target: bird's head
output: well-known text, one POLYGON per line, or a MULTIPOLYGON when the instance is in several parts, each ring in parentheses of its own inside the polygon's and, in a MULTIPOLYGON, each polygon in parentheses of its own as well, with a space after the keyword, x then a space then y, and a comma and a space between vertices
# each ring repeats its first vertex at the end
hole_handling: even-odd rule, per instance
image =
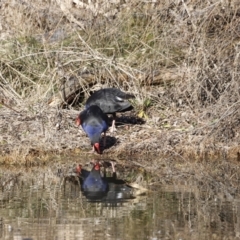
POLYGON ((93 144, 95 151, 99 154, 101 154, 100 145, 99 143, 95 143, 93 144))
POLYGON ((81 120, 79 115, 75 120, 75 124, 77 125, 78 128, 81 124, 81 120))
POLYGON ((94 164, 94 170, 99 171, 101 166, 99 162, 98 162, 94 164))

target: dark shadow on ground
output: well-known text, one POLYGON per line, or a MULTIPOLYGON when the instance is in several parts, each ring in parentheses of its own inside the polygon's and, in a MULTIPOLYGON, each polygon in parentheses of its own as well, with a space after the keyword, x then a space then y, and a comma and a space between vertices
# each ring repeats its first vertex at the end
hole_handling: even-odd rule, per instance
POLYGON ((112 136, 108 136, 107 134, 106 139, 106 145, 107 146, 103 147, 103 136, 100 143, 101 147, 101 149, 108 149, 115 145, 117 141, 118 140, 114 137, 112 136))
MULTIPOLYGON (((144 119, 137 116, 129 116, 123 115, 116 118, 116 126, 129 125, 140 125, 145 123, 146 121, 144 119)), ((112 124, 112 120, 113 120, 112 116, 109 116, 109 123, 112 124)))

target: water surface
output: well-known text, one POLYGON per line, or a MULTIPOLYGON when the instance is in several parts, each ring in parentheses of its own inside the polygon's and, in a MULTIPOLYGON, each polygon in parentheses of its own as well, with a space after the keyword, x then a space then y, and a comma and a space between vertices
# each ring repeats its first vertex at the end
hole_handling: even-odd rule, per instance
POLYGON ((149 186, 150 191, 141 196, 134 196, 134 198, 120 199, 115 201, 93 202, 88 201, 80 190, 78 185, 70 181, 66 181, 54 174, 46 167, 42 169, 38 168, 37 173, 26 175, 29 177, 21 178, 22 174, 14 174, 2 182, 2 188, 0 192, 0 239, 22 239, 47 240, 104 239, 117 239, 121 240, 142 239, 239 239, 240 233, 240 202, 238 198, 234 198, 228 199, 223 197, 215 196, 205 188, 199 188, 195 186, 186 184, 182 185, 154 185, 149 186))

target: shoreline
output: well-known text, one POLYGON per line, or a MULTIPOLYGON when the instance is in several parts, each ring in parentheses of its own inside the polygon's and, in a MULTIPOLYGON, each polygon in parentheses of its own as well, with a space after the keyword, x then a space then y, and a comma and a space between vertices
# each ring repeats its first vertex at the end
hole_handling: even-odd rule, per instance
POLYGON ((137 124, 133 113, 129 113, 122 115, 118 114, 117 122, 126 120, 127 122, 117 126, 117 132, 111 133, 107 131, 107 146, 102 155, 88 154, 91 149, 90 141, 82 129, 76 127, 74 121, 79 111, 63 109, 51 108, 47 105, 40 105, 31 108, 32 112, 26 108, 19 109, 19 113, 15 112, 8 108, 2 107, 0 115, 1 115, 0 124, 1 132, 0 141, 1 163, 12 164, 22 162, 37 157, 46 159, 46 156, 54 154, 59 155, 66 153, 75 153, 81 156, 88 155, 99 158, 109 157, 112 158, 123 158, 127 156, 140 159, 141 163, 141 157, 151 159, 164 156, 177 156, 186 160, 190 159, 202 160, 211 158, 213 159, 231 159, 237 162, 240 162, 240 147, 238 143, 230 140, 228 145, 221 142, 217 142, 206 130, 204 135, 196 135, 197 128, 193 129, 189 125, 189 130, 179 128, 178 126, 158 127, 152 123, 152 119, 148 119, 145 123, 137 124))

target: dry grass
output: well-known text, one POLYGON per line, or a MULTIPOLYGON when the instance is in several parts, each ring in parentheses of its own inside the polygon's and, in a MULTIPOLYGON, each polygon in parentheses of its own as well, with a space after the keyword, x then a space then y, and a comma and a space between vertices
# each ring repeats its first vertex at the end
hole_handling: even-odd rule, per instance
MULTIPOLYGON (((150 2, 136 1, 114 1, 110 3, 102 1, 95 3, 76 1, 56 1, 40 2, 15 1, 10 4, 6 1, 1 1, 0 29, 0 98, 5 107, 10 107, 16 110, 21 106, 27 107, 30 112, 34 112, 34 105, 47 108, 46 103, 53 102, 62 88, 69 88, 69 82, 77 82, 82 104, 97 84, 118 87, 134 93, 136 97, 136 113, 144 111, 144 116, 148 116, 147 122, 151 127, 175 129, 188 132, 189 138, 197 137, 196 144, 210 142, 214 144, 219 142, 228 146, 233 143, 239 145, 239 97, 240 93, 239 78, 240 65, 239 61, 240 37, 239 23, 240 5, 237 1, 179 1, 175 2, 163 1, 150 2)), ((189 139, 189 146, 193 141, 189 139)))

